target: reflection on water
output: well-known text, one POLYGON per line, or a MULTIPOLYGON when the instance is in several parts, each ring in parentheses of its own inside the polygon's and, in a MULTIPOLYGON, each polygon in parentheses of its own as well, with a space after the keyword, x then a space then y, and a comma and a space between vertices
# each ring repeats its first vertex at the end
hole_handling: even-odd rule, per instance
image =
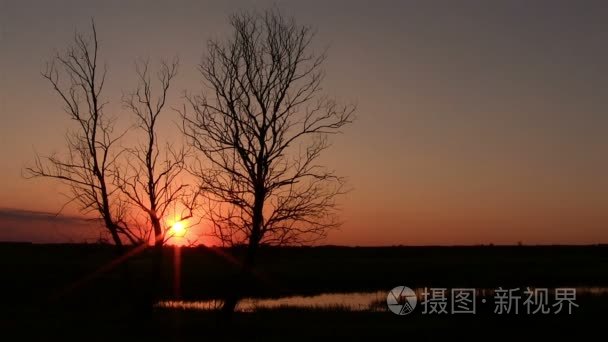
MULTIPOLYGON (((260 309, 270 309, 282 307, 320 309, 327 309, 338 308, 351 311, 366 311, 373 310, 377 303, 386 301, 387 292, 383 291, 375 292, 337 293, 328 293, 311 296, 294 296, 271 299, 247 298, 240 301, 237 307, 237 311, 244 312, 250 312, 260 309)), ((159 303, 157 307, 180 309, 209 310, 214 310, 220 308, 222 304, 222 300, 208 300, 204 301, 164 301, 159 303)))
MULTIPOLYGON (((293 296, 270 299, 266 298, 247 298, 240 301, 236 310, 240 312, 253 312, 259 309, 292 308, 300 308, 316 310, 327 310, 336 309, 348 311, 386 311, 386 299, 389 290, 384 291, 339 293, 326 293, 318 295, 308 296, 293 296)), ((160 301, 156 307, 172 309, 201 310, 207 311, 220 309, 223 301, 217 300, 193 301, 160 301)), ((608 287, 576 287, 576 291, 577 295, 608 295, 608 287)), ((477 289, 477 294, 482 297, 493 296, 494 289, 485 289, 477 289)), ((419 300, 423 297, 425 288, 416 288, 414 290, 419 300)), ((555 289, 548 288, 549 292, 553 292, 555 289)), ((522 291, 526 288, 520 288, 522 291)))

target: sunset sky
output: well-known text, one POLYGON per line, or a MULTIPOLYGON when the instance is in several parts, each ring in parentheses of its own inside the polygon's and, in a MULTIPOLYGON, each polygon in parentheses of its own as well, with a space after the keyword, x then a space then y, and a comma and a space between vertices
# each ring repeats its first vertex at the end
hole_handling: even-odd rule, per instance
MULTIPOLYGON (((226 36, 229 31, 227 16, 236 10, 263 9, 276 4, 283 12, 316 29, 315 49, 329 47, 324 90, 341 101, 357 103, 357 121, 336 139, 322 161, 348 179, 353 191, 342 199, 344 225, 322 243, 346 245, 398 245, 507 244, 577 244, 608 243, 608 7, 605 1, 518 1, 144 1, 0 1, 0 240, 78 241, 96 233, 85 227, 76 208, 68 207, 61 221, 42 213, 55 213, 66 199, 59 194, 66 189, 50 180, 25 180, 21 169, 32 162, 36 151, 43 154, 64 150, 64 132, 71 125, 56 94, 40 75, 48 58, 71 42, 75 28, 86 33, 94 16, 100 42, 101 59, 109 66, 105 97, 111 102, 107 108, 128 123, 129 119, 120 105, 120 95, 136 86, 133 62, 137 57, 149 57, 153 63, 164 57, 180 56, 181 68, 171 93, 171 106, 180 106, 184 90, 201 91, 200 78, 196 68, 204 53, 206 39, 226 36)), ((172 111, 166 111, 160 138, 179 142, 178 115, 172 111)))

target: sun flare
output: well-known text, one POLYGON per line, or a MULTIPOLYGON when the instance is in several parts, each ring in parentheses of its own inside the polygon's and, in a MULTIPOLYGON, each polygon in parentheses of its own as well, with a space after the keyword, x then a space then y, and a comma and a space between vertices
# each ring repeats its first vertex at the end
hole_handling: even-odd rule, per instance
POLYGON ((172 225, 171 230, 174 236, 180 237, 184 236, 186 232, 186 228, 184 224, 183 223, 178 221, 179 222, 176 222, 172 225))

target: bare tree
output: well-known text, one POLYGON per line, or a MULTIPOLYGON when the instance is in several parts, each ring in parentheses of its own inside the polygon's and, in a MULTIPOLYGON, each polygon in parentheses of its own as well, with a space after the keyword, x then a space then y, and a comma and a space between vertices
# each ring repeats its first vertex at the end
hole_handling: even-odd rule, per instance
MULTIPOLYGON (((182 109, 184 135, 189 137, 191 145, 205 157, 194 170, 201 181, 201 186, 210 206, 209 215, 214 227, 214 235, 227 245, 247 244, 247 252, 243 261, 243 270, 251 270, 255 263, 256 252, 261 244, 305 244, 323 237, 329 229, 337 226, 339 222, 336 218, 336 197, 344 192, 344 179, 319 164, 319 157, 330 145, 327 136, 340 132, 341 128, 352 121, 354 106, 340 106, 333 100, 321 94, 321 84, 325 74, 321 68, 326 55, 309 52, 314 34, 309 27, 297 25, 293 18, 286 18, 274 9, 261 13, 243 13, 231 16, 230 22, 234 31, 230 38, 224 41, 212 40, 208 42, 208 54, 200 66, 200 72, 210 95, 187 96, 190 110, 182 109)), ((237 298, 229 299, 225 303, 225 311, 233 311, 237 298)))
POLYGON ((124 223, 125 203, 115 196, 117 188, 112 185, 110 170, 114 168, 119 153, 114 153, 114 147, 125 132, 117 134, 115 130, 115 120, 107 115, 104 110, 105 103, 101 97, 106 75, 106 66, 100 68, 98 61, 98 40, 94 22, 92 20, 92 34, 88 36, 76 33, 72 44, 65 53, 56 55, 42 74, 50 83, 65 105, 64 110, 76 124, 76 128, 66 134, 68 156, 53 155, 42 157, 37 154, 34 166, 26 169, 26 177, 46 177, 60 180, 69 186, 74 197, 67 203, 76 202, 83 213, 95 212, 101 218, 115 245, 120 249, 124 246, 120 236, 125 237, 132 243, 140 243, 124 223))
MULTIPOLYGON (((127 149, 128 160, 124 169, 117 168, 115 181, 117 185, 130 202, 145 213, 147 222, 146 226, 150 226, 154 236, 155 246, 160 247, 170 236, 166 234, 171 227, 166 224, 166 217, 169 211, 181 210, 179 219, 183 220, 191 217, 194 206, 195 196, 188 193, 189 186, 181 180, 185 169, 186 150, 182 147, 177 149, 167 143, 164 149, 160 148, 157 134, 158 120, 166 105, 168 92, 172 81, 177 74, 178 62, 176 57, 172 62, 162 61, 160 69, 156 74, 159 88, 157 96, 153 94, 153 84, 150 74, 148 61, 142 61, 136 62, 136 70, 139 82, 136 90, 123 97, 123 105, 132 112, 137 119, 137 127, 145 134, 145 141, 133 148, 127 149)), ((149 233, 144 228, 145 236, 149 237, 149 233)))

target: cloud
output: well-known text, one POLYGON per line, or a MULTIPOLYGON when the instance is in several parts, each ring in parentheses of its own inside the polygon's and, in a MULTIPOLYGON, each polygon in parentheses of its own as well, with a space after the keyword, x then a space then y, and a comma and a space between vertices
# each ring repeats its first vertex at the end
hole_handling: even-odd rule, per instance
POLYGON ((97 240, 103 232, 99 221, 76 216, 58 215, 52 213, 8 208, 0 208, 0 241, 46 243, 73 242, 92 242, 97 240))

